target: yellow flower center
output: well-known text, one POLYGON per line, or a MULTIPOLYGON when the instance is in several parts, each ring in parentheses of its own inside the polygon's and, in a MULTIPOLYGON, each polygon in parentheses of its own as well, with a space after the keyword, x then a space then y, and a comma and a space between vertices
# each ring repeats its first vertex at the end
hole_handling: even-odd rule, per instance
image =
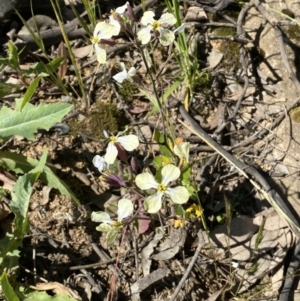
POLYGON ((114 221, 116 222, 113 222, 113 227, 117 230, 118 230, 123 227, 122 223, 118 221, 114 221))
POLYGON ((161 26, 159 21, 158 20, 154 20, 152 23, 153 30, 159 30, 157 29, 161 26))
POLYGON ((96 44, 100 43, 100 39, 96 36, 95 36, 91 38, 91 42, 94 44, 96 44))
POLYGON ((113 143, 116 143, 117 141, 117 137, 113 136, 111 136, 110 139, 113 143))
POLYGON ((165 193, 167 189, 167 187, 165 185, 161 184, 159 184, 157 188, 158 191, 162 193, 165 193))

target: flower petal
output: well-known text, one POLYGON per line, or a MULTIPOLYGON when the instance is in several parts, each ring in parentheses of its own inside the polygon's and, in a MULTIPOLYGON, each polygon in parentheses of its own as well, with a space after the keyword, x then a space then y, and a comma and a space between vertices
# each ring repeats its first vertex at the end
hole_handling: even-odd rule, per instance
MULTIPOLYGON (((145 13, 144 11, 143 17, 142 17, 140 22, 141 22, 142 25, 147 26, 147 25, 152 23, 154 21, 154 17, 155 15, 153 11, 146 11, 145 13)), ((175 21, 176 23, 176 20, 175 21)))
POLYGON ((145 172, 136 176, 135 181, 136 185, 142 190, 147 190, 153 188, 157 189, 158 185, 158 184, 155 179, 153 175, 147 172, 145 172))
POLYGON ((103 223, 98 226, 96 228, 97 231, 106 232, 112 231, 113 229, 113 227, 107 224, 103 223))
POLYGON ((160 32, 160 38, 159 36, 160 43, 164 46, 168 46, 174 41, 175 37, 174 33, 171 31, 167 29, 165 29, 161 27, 157 30, 160 32))
POLYGON ((103 49, 97 44, 94 45, 96 54, 97 60, 99 63, 100 64, 104 64, 106 61, 106 51, 103 49))
POLYGON ((131 67, 128 72, 128 76, 131 77, 135 76, 136 74, 136 69, 133 67, 131 67))
POLYGON ((124 149, 128 151, 132 151, 138 147, 139 145, 139 141, 137 136, 135 135, 127 135, 125 136, 117 137, 117 141, 121 144, 124 149))
POLYGON ((168 164, 163 167, 161 172, 162 176, 162 183, 163 185, 167 185, 171 182, 178 179, 180 175, 180 169, 176 166, 172 164, 168 164))
POLYGON ((150 42, 151 38, 151 27, 146 27, 144 28, 137 33, 137 36, 139 40, 140 40, 143 45, 144 45, 150 42))
POLYGON ((98 36, 99 31, 101 31, 103 26, 104 25, 100 24, 104 22, 100 22, 96 24, 93 34, 94 37, 98 36))
POLYGON ((91 216, 91 220, 95 222, 99 222, 108 224, 112 224, 113 222, 110 217, 110 216, 107 212, 99 211, 97 212, 92 212, 91 216))
POLYGON ((100 40, 103 39, 109 39, 113 36, 116 31, 116 29, 115 25, 110 24, 105 22, 98 22, 96 26, 94 32, 94 36, 97 36, 100 40))
POLYGON ((176 19, 173 14, 169 13, 165 13, 160 17, 159 21, 162 25, 163 26, 170 25, 170 26, 175 24, 177 20, 176 19))
POLYGON ((126 70, 124 70, 114 75, 113 78, 114 79, 119 83, 123 83, 123 82, 127 77, 128 75, 126 70))
POLYGON ((179 158, 184 159, 187 163, 189 160, 189 155, 190 143, 188 142, 183 142, 174 146, 174 152, 179 158))
POLYGON ((106 242, 107 246, 109 246, 113 245, 114 241, 115 242, 118 232, 119 231, 113 230, 111 231, 109 231, 106 236, 106 242))
POLYGON ((104 157, 104 160, 109 164, 113 164, 116 158, 117 158, 118 152, 117 148, 116 147, 113 142, 109 142, 108 145, 107 150, 106 148, 106 153, 104 157))
POLYGON ((118 203, 118 221, 120 222, 125 218, 132 214, 133 210, 133 205, 131 200, 127 199, 120 199, 118 203))
POLYGON ((97 168, 98 168, 99 172, 102 173, 104 169, 108 169, 108 164, 107 164, 102 156, 96 155, 95 157, 94 155, 93 162, 92 160, 94 166, 97 168))
POLYGON ((115 17, 111 16, 109 18, 109 24, 114 26, 114 30, 112 34, 113 36, 117 36, 120 33, 121 27, 120 23, 115 19, 113 18, 115 17))
POLYGON ((171 199, 174 203, 179 204, 183 204, 187 202, 189 198, 189 193, 187 189, 185 187, 181 186, 179 186, 172 188, 168 188, 166 192, 166 193, 171 199))
POLYGON ((175 33, 173 34, 178 33, 179 33, 183 32, 186 26, 185 22, 184 24, 183 22, 180 26, 173 31, 175 33))
POLYGON ((116 8, 115 12, 119 14, 123 14, 126 10, 128 5, 129 5, 129 2, 126 2, 124 5, 117 8, 116 8))
POLYGON ((162 194, 158 194, 157 192, 157 194, 147 197, 144 202, 145 210, 150 213, 156 213, 161 209, 162 203, 162 194))

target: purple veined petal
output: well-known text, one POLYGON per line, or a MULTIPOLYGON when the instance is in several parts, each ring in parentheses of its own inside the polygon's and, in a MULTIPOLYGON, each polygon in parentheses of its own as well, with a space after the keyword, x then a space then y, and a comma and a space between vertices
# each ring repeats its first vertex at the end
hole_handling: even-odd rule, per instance
POLYGON ((166 192, 166 193, 171 199, 174 203, 179 204, 183 204, 187 202, 189 198, 189 193, 187 189, 185 187, 181 186, 179 186, 172 188, 168 188, 166 192))
POLYGON ((104 160, 109 164, 113 164, 116 158, 117 158, 118 152, 118 151, 116 147, 113 142, 109 142, 107 147, 105 157, 104 155, 104 160))
POLYGON ((163 185, 167 185, 171 182, 178 179, 180 175, 180 169, 176 166, 172 164, 168 164, 163 167, 161 172, 162 176, 162 183, 163 185))
POLYGON ((141 22, 142 25, 147 26, 147 25, 153 23, 151 22, 155 21, 154 17, 155 15, 153 11, 146 11, 145 13, 144 11, 143 17, 142 17, 140 22, 141 22))
POLYGON ((159 184, 158 184, 153 175, 147 172, 145 172, 136 176, 135 181, 136 185, 142 190, 147 190, 152 188, 157 189, 159 184))
POLYGON ((161 209, 162 205, 162 195, 161 193, 157 193, 153 195, 146 198, 144 202, 144 205, 147 212, 152 213, 156 213, 161 209))

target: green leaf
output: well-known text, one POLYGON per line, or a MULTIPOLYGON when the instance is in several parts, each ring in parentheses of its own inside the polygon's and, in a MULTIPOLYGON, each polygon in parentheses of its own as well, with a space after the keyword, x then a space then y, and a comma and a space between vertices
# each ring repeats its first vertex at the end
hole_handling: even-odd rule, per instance
POLYGON ((35 182, 36 178, 34 174, 25 174, 24 176, 20 176, 14 186, 12 194, 12 200, 10 204, 11 209, 15 213, 16 217, 25 219, 27 216, 28 208, 34 182, 35 182))
POLYGON ((9 52, 8 59, 10 67, 11 67, 16 70, 19 69, 19 60, 18 53, 16 48, 12 42, 13 41, 9 41, 8 44, 8 48, 9 52))
POLYGON ((52 61, 47 64, 45 64, 41 62, 36 63, 32 68, 26 70, 22 70, 23 73, 29 75, 37 74, 38 75, 41 77, 45 77, 50 75, 54 73, 59 67, 65 59, 64 57, 59 57, 52 60, 52 61))
POLYGON ((181 173, 180 180, 181 178, 181 183, 185 186, 187 186, 191 184, 191 172, 192 168, 190 164, 186 164, 182 170, 181 173))
POLYGON ((21 89, 21 86, 13 84, 0 82, 0 98, 5 97, 3 96, 9 95, 18 91, 21 89))
POLYGON ((14 291, 14 290, 10 284, 7 276, 6 272, 2 272, 4 273, 1 276, 0 281, 3 292, 5 296, 6 300, 13 301, 19 301, 19 299, 17 295, 14 291))
POLYGON ((155 157, 152 163, 153 167, 157 170, 161 169, 163 166, 169 164, 173 162, 173 160, 172 160, 168 157, 162 156, 158 156, 156 157, 155 157))
POLYGON ((155 96, 151 93, 145 90, 141 89, 139 89, 142 94, 151 102, 154 108, 151 111, 151 112, 147 115, 152 114, 159 110, 160 107, 158 102, 155 96))
MULTIPOLYGON (((27 173, 34 167, 38 166, 39 162, 35 159, 29 158, 19 154, 7 152, 0 152, 0 166, 13 171, 19 174, 22 173, 27 173)), ((65 182, 58 178, 54 173, 49 167, 45 166, 42 173, 41 172, 40 179, 46 184, 59 190, 61 194, 68 196, 72 198, 76 205, 80 205, 80 202, 65 182)))
POLYGON ((9 270, 10 272, 10 276, 12 276, 13 272, 19 269, 19 263, 20 251, 17 249, 22 246, 22 241, 23 237, 16 239, 16 238, 13 234, 7 233, 6 232, 6 236, 0 240, 0 274, 2 274, 4 270, 9 270))
POLYGON ((167 145, 167 141, 165 135, 157 130, 155 130, 154 135, 154 140, 159 143, 160 151, 162 155, 168 158, 173 159, 173 154, 170 150, 167 145))
MULTIPOLYGON (((62 103, 41 104, 36 107, 29 103, 28 103, 21 112, 14 110, 7 107, 3 106, 0 111, 0 137, 9 137, 15 135, 19 135, 24 137, 30 140, 34 140, 34 135, 40 127, 47 130, 55 123, 60 121, 72 108, 72 105, 68 104, 62 103)), ((20 104, 17 103, 16 106, 20 108, 20 104)))
POLYGON ((12 210, 16 216, 16 218, 20 218, 23 219, 27 218, 28 209, 31 196, 34 183, 35 183, 44 169, 47 157, 47 149, 43 154, 40 160, 33 170, 28 173, 24 175, 19 177, 16 183, 13 188, 12 196, 12 200, 10 206, 12 210))
POLYGON ((19 99, 16 99, 16 103, 15 110, 18 111, 22 111, 22 110, 25 106, 30 100, 35 92, 36 89, 41 79, 41 78, 39 75, 37 78, 33 80, 29 87, 27 89, 23 97, 19 99))
POLYGON ((179 80, 175 82, 169 87, 168 88, 164 93, 162 99, 162 100, 166 101, 171 94, 179 87, 183 80, 179 80))
POLYGON ((52 296, 48 295, 46 292, 42 292, 37 291, 30 293, 29 293, 25 299, 22 301, 78 301, 77 299, 71 298, 66 295, 61 295, 63 294, 52 296))

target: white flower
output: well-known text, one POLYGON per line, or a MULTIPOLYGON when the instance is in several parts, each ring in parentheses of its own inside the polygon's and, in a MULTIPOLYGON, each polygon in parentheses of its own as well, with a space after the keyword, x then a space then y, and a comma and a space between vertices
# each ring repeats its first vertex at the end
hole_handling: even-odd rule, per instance
POLYGON ((124 80, 127 79, 132 82, 133 81, 132 78, 136 73, 136 69, 133 67, 130 68, 128 72, 127 71, 124 63, 122 62, 120 62, 120 66, 122 70, 122 71, 113 76, 113 80, 114 79, 119 83, 123 83, 124 80))
POLYGON ((99 172, 101 173, 109 168, 109 164, 107 164, 102 156, 96 155, 93 159, 92 161, 94 166, 97 168, 98 168, 99 172))
POLYGON ((118 232, 123 226, 122 221, 123 219, 128 217, 132 214, 133 210, 133 205, 131 200, 127 199, 121 199, 118 203, 117 217, 117 221, 113 221, 108 213, 106 212, 101 211, 97 212, 92 212, 91 217, 91 221, 102 223, 95 229, 98 231, 107 232, 106 239, 107 245, 111 245, 114 241, 118 232))
POLYGON ((155 179, 153 175, 147 172, 137 175, 135 180, 136 184, 139 188, 143 190, 147 190, 153 188, 157 190, 155 194, 150 196, 145 199, 145 209, 150 213, 154 213, 158 212, 161 208, 162 204, 162 199, 163 195, 167 195, 174 203, 178 204, 182 204, 187 202, 189 198, 189 193, 187 189, 183 186, 179 186, 172 188, 168 187, 168 184, 173 181, 178 179, 180 175, 180 169, 172 164, 168 164, 163 167, 161 171, 162 179, 160 184, 155 179))
POLYGON ((113 164, 118 154, 118 150, 115 144, 120 144, 124 149, 128 151, 132 151, 138 147, 139 145, 139 141, 137 136, 132 134, 119 137, 121 133, 118 133, 117 136, 111 136, 110 139, 111 140, 108 144, 104 158, 105 162, 109 164, 113 164))
POLYGON ((174 147, 174 152, 180 159, 184 159, 187 163, 189 160, 189 155, 190 143, 188 142, 181 142, 180 144, 176 144, 174 147))
POLYGON ((125 13, 126 10, 128 5, 129 5, 129 2, 126 2, 124 5, 117 8, 116 8, 115 12, 121 15, 125 13))
POLYGON ((112 21, 110 19, 110 23, 102 22, 97 23, 94 30, 93 35, 91 39, 92 43, 92 45, 96 53, 97 61, 101 64, 105 63, 106 61, 106 51, 99 46, 99 45, 103 39, 109 39, 113 36, 119 34, 120 28, 118 30, 118 28, 115 22, 116 22, 120 25, 116 20, 112 21))
POLYGON ((150 11, 146 11, 141 19, 141 24, 145 26, 147 26, 140 31, 139 31, 137 35, 139 40, 143 43, 141 44, 148 44, 151 38, 151 31, 158 31, 160 36, 159 37, 160 42, 163 46, 167 46, 171 44, 174 40, 175 36, 173 32, 165 28, 165 27, 174 25, 176 22, 176 18, 170 13, 163 13, 159 20, 155 20, 154 17, 154 12, 150 11))

